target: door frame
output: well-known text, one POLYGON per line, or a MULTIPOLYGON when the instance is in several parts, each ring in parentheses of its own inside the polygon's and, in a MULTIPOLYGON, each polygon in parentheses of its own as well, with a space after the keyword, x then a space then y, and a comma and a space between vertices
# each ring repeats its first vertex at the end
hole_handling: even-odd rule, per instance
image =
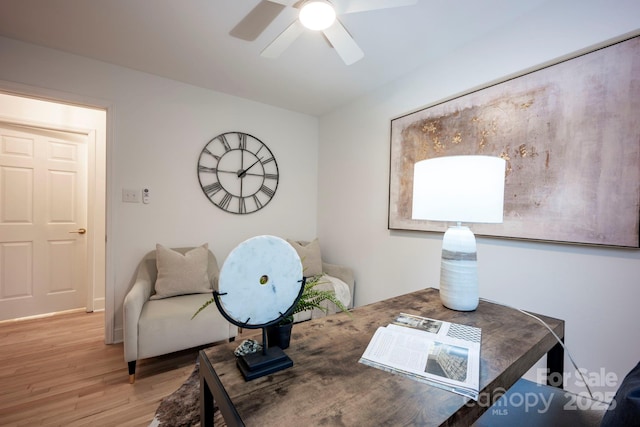
POLYGON ((80 133, 87 136, 88 149, 87 176, 88 183, 87 206, 87 227, 94 232, 87 239, 87 274, 89 285, 87 289, 87 311, 105 310, 105 330, 104 335, 105 343, 110 344, 114 343, 114 315, 115 308, 113 275, 108 267, 111 263, 111 246, 107 238, 111 216, 107 199, 109 184, 112 174, 108 173, 111 148, 110 139, 113 107, 104 101, 80 98, 75 95, 51 91, 0 80, 0 90, 2 94, 52 103, 63 109, 98 110, 105 111, 103 124, 89 125, 85 122, 71 119, 71 123, 61 123, 48 117, 29 118, 19 115, 0 114, 0 120, 18 125, 67 132, 80 133), (95 297, 103 292, 105 299, 95 297))

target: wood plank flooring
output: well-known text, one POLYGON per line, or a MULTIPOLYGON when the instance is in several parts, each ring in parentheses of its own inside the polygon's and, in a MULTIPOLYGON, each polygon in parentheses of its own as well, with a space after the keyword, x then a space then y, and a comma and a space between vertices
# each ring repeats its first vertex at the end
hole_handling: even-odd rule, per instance
POLYGON ((194 349, 139 361, 135 384, 129 384, 127 366, 124 360, 122 344, 104 345, 104 312, 88 313, 81 312, 55 315, 51 317, 0 323, 0 426, 147 426, 152 420, 161 399, 176 390, 189 376, 196 360, 198 349, 194 349))

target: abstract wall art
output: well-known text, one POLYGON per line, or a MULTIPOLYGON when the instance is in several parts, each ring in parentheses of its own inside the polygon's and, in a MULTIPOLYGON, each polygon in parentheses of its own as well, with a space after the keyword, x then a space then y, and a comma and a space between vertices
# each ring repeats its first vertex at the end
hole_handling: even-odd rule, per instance
POLYGON ((391 138, 389 200, 389 229, 445 232, 447 224, 411 219, 413 163, 428 158, 465 154, 500 156, 506 160, 504 223, 500 224, 470 224, 476 235, 570 243, 638 248, 639 244, 640 186, 640 35, 610 45, 592 50, 527 73, 435 104, 391 120, 391 138))

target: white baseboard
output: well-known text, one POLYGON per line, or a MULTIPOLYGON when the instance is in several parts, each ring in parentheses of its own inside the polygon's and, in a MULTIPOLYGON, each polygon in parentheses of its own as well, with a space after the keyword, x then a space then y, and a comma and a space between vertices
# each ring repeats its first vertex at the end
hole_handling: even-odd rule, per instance
POLYGON ((95 298, 93 301, 93 307, 94 311, 104 311, 105 309, 105 298, 103 297, 101 298, 95 298))
POLYGON ((123 342, 123 329, 121 328, 117 328, 119 329, 114 329, 114 339, 113 344, 123 342))

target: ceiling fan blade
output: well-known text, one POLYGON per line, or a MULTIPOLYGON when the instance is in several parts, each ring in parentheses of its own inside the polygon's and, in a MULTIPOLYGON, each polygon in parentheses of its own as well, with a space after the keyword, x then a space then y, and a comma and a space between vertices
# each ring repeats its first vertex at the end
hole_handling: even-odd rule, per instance
POLYGON ((323 31, 324 34, 335 49, 346 65, 351 65, 364 57, 364 53, 346 29, 340 22, 338 19, 333 25, 323 31))
POLYGON ((266 0, 262 0, 230 31, 230 35, 237 38, 248 41, 254 41, 280 13, 286 6, 285 2, 277 2, 266 0))
POLYGON ((343 4, 341 3, 335 6, 336 12, 338 14, 343 14, 352 13, 391 8, 414 5, 418 3, 418 0, 352 0, 343 4))
POLYGON ((282 54, 303 32, 304 28, 300 22, 296 20, 275 39, 261 52, 261 56, 271 58, 276 58, 282 54))

